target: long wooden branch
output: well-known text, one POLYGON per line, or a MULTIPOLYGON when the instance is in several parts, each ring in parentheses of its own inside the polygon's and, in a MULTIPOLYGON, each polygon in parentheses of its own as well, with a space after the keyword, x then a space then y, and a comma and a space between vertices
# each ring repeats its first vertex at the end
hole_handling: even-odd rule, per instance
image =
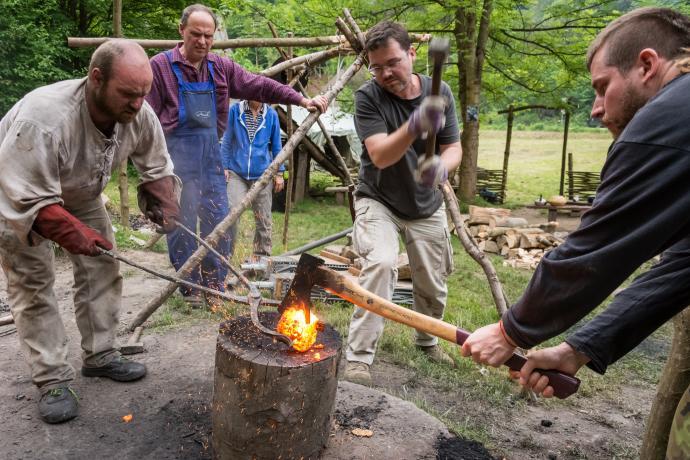
MULTIPOLYGON (((240 203, 233 207, 229 215, 225 217, 207 237, 206 241, 213 247, 217 246, 220 239, 226 235, 231 226, 235 224, 244 210, 251 204, 258 194, 268 183, 277 172, 281 164, 288 158, 316 120, 320 116, 320 112, 312 112, 303 122, 259 179, 254 183, 240 203)), ((169 283, 162 292, 148 302, 132 321, 129 327, 131 331, 143 324, 146 320, 176 289, 177 283, 169 283)), ((350 66, 324 95, 330 103, 343 88, 346 83, 361 69, 365 56, 361 52, 350 66)), ((177 272, 176 277, 187 278, 193 269, 197 267, 208 253, 208 249, 202 246, 196 250, 177 272)))
MULTIPOLYGON (((226 49, 281 46, 284 47, 290 46, 299 47, 311 47, 339 45, 346 45, 347 41, 343 36, 336 35, 332 36, 303 37, 281 38, 244 38, 213 41, 212 49, 226 49)), ((68 47, 75 48, 87 48, 96 47, 113 38, 111 37, 67 37, 67 43, 68 47)), ((181 40, 145 39, 131 39, 146 49, 170 49, 175 47, 181 40)), ((410 34, 412 41, 416 43, 425 42, 429 41, 429 34, 410 34)))
POLYGON ((301 64, 305 64, 308 66, 312 67, 337 56, 350 54, 353 52, 349 48, 339 47, 338 47, 312 53, 296 57, 279 63, 260 72, 261 75, 271 77, 277 75, 283 71, 301 64))
POLYGON ((481 266, 488 280, 493 299, 500 317, 507 311, 507 300, 501 284, 494 267, 491 262, 487 257, 477 246, 469 234, 460 214, 457 198, 449 182, 446 181, 441 188, 455 228, 455 232, 467 253, 481 266))
POLYGON ((343 11, 345 18, 345 20, 350 27, 354 33, 359 43, 361 49, 365 49, 366 38, 364 34, 361 30, 351 14, 348 8, 344 8, 343 11))

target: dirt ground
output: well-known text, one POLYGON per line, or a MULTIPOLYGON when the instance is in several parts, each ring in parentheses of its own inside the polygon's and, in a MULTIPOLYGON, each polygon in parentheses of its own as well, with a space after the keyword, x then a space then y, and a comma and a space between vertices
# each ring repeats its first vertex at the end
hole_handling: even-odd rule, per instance
MULTIPOLYGON (((0 459, 78 459, 94 457, 128 459, 210 459, 210 404, 212 395, 215 346, 218 324, 199 320, 195 324, 163 330, 146 331, 143 338, 147 351, 135 358, 148 365, 149 373, 143 381, 127 384, 116 383, 106 379, 87 379, 78 375, 73 385, 80 397, 80 416, 63 425, 46 425, 39 419, 36 403, 38 395, 30 380, 29 370, 12 326, 0 327, 0 418, 3 422, 0 440, 0 459), (128 414, 134 416, 128 424, 121 419, 128 414)), ((536 403, 518 406, 512 411, 497 410, 487 404, 435 386, 411 371, 379 357, 372 370, 376 388, 415 401, 422 401, 434 411, 471 426, 474 419, 489 420, 493 427, 488 434, 492 446, 489 455, 482 447, 457 438, 435 445, 437 459, 507 458, 516 460, 540 458, 577 459, 635 458, 644 430, 644 420, 654 396, 654 386, 626 387, 614 398, 574 396, 568 403, 536 403)), ((122 320, 125 324, 166 282, 134 269, 123 267, 124 285, 122 320)), ((79 344, 71 298, 71 268, 67 258, 57 258, 56 291, 69 337, 70 362, 78 369, 80 365, 79 344)), ((170 272, 166 256, 149 252, 127 251, 127 256, 149 266, 170 272)), ((537 210, 533 215, 523 215, 538 222, 546 220, 537 210)), ((422 457, 405 455, 398 449, 394 457, 411 460, 422 457)), ((4 278, 0 283, 0 300, 6 300, 4 278)), ((574 225, 565 218, 562 227, 574 225)))

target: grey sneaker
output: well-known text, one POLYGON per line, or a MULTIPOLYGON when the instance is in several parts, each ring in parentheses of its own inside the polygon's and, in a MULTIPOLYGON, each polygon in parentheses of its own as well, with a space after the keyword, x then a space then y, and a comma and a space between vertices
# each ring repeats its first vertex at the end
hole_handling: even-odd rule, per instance
POLYGON ((116 381, 125 382, 137 380, 145 376, 147 371, 145 365, 135 362, 130 361, 120 355, 119 357, 105 365, 100 367, 81 367, 81 374, 86 377, 106 377, 116 381))
POLYGON ((366 386, 372 386, 372 378, 369 370, 370 366, 366 363, 355 361, 348 361, 345 370, 344 379, 351 382, 366 386))
POLYGON ((41 396, 38 405, 39 413, 42 420, 47 423, 54 424, 61 423, 72 419, 76 417, 78 412, 78 398, 75 392, 69 386, 61 386, 50 390, 41 396))
POLYGON ((441 347, 442 346, 438 345, 427 346, 429 347, 417 346, 418 350, 419 349, 426 355, 429 360, 436 363, 443 364, 447 365, 455 369, 456 364, 452 357, 445 352, 441 347))

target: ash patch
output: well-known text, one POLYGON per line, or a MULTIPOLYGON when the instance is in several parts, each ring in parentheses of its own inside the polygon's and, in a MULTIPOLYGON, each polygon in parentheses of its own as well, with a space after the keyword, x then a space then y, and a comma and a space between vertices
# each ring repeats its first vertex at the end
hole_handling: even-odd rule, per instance
POLYGON ((495 460, 482 444, 459 437, 455 436, 448 437, 440 434, 434 446, 437 452, 436 457, 437 460, 495 460))
POLYGON ((334 416, 337 423, 340 427, 347 428, 359 428, 370 429, 373 423, 378 417, 381 412, 389 408, 390 405, 385 396, 381 395, 374 405, 358 406, 350 411, 341 411, 340 409, 336 409, 334 416))
POLYGON ((9 313, 10 309, 9 305, 5 296, 0 296, 0 314, 9 313))

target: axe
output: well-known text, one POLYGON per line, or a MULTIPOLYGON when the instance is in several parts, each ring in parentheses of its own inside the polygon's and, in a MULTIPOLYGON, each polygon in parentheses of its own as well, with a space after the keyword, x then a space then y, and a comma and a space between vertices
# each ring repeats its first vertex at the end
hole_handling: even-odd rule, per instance
MULTIPOLYGON (((302 306, 308 319, 311 302, 311 288, 317 285, 350 302, 383 317, 460 345, 464 343, 470 333, 467 331, 445 322, 397 305, 362 288, 354 280, 324 266, 322 259, 303 253, 299 260, 294 278, 288 291, 278 308, 281 313, 290 306, 302 306)), ((540 373, 547 376, 556 396, 563 399, 576 392, 580 383, 579 378, 554 370, 535 369, 540 373)), ((515 353, 503 364, 515 371, 519 371, 526 361, 525 357, 515 353)))

